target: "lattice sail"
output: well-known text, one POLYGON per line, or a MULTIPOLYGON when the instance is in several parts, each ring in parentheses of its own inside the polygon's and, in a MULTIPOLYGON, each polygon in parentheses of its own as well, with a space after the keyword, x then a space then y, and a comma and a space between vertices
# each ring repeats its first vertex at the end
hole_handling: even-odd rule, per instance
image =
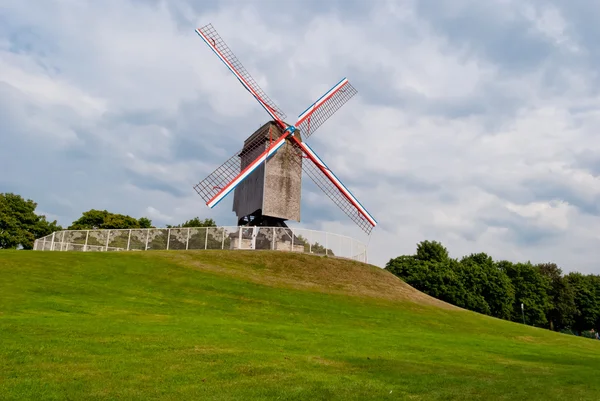
POLYGON ((195 30, 198 34, 226 65, 242 84, 261 104, 274 119, 282 121, 287 117, 284 112, 271 100, 245 68, 235 55, 229 48, 211 24, 205 26, 195 30))
POLYGON ((358 92, 349 82, 346 78, 344 78, 308 108, 303 113, 299 115, 297 123, 295 125, 300 131, 304 140, 311 136, 317 129, 349 100, 358 92))
POLYGON ((237 152, 220 166, 194 187, 196 191, 207 204, 211 208, 215 206, 258 167, 262 163, 270 157, 285 144, 286 136, 280 134, 282 132, 270 123, 266 123, 250 137, 246 140, 245 145, 241 150, 237 152), (246 162, 253 159, 251 163, 246 162))
POLYGON ((307 155, 307 159, 301 161, 296 159, 296 162, 301 162, 303 170, 322 191, 353 221, 364 231, 369 235, 377 223, 373 217, 369 213, 322 161, 310 147, 304 143, 295 140, 295 146, 301 149, 303 153, 307 155))

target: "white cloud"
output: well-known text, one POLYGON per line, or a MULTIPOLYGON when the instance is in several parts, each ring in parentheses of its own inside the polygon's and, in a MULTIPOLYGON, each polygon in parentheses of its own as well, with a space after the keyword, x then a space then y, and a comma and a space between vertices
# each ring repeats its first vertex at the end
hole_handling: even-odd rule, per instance
POLYGON ((563 47, 571 51, 576 52, 580 50, 578 45, 574 41, 567 32, 568 28, 567 23, 558 8, 547 4, 542 8, 537 8, 530 4, 523 4, 523 15, 533 23, 532 31, 536 31, 547 37, 551 40, 558 46, 563 47))
POLYGON ((520 216, 529 219, 545 228, 557 228, 565 231, 569 226, 569 215, 572 209, 568 203, 560 201, 552 201, 550 202, 534 202, 524 205, 520 205, 511 203, 507 203, 506 207, 511 211, 516 213, 520 216))
POLYGON ((146 212, 149 218, 162 221, 165 222, 171 222, 173 219, 173 217, 169 215, 163 213, 157 209, 151 206, 146 207, 146 212))

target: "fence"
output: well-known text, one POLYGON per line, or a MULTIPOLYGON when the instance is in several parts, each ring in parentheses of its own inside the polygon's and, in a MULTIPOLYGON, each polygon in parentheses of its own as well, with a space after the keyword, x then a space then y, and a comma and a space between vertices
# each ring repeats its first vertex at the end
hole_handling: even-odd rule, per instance
POLYGON ((331 233, 306 229, 273 227, 235 227, 178 228, 120 229, 85 230, 68 230, 55 232, 45 237, 35 240, 33 249, 41 251, 133 251, 156 250, 201 250, 214 249, 275 250, 298 252, 340 257, 367 262, 367 248, 365 244, 349 237, 331 233))

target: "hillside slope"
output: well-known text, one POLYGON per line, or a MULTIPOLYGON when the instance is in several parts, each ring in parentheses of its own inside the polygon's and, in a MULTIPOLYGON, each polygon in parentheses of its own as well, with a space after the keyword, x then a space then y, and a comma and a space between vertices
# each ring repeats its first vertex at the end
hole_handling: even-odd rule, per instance
POLYGON ((572 337, 483 316, 456 308, 420 293, 393 276, 373 266, 338 259, 274 252, 243 252, 213 251, 183 252, 91 253, 0 251, 0 394, 2 399, 298 399, 423 399, 504 399, 508 400, 587 399, 600 393, 600 341, 572 337))
POLYGON ((162 253, 151 255, 174 262, 185 268, 194 268, 270 286, 319 292, 324 293, 398 301, 401 300, 412 301, 416 303, 436 306, 447 309, 460 309, 416 290, 395 276, 375 266, 338 258, 324 258, 307 254, 296 254, 277 252, 266 252, 246 251, 232 252, 210 251, 191 253, 184 252, 176 253, 162 253))

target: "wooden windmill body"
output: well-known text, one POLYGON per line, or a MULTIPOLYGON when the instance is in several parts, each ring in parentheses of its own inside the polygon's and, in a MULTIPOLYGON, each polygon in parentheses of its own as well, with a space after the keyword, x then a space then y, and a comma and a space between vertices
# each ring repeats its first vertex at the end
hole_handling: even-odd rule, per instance
MULTIPOLYGON (((259 166, 241 183, 234 189, 233 208, 238 220, 238 225, 247 225, 285 227, 285 220, 300 221, 301 215, 300 211, 302 170, 302 152, 287 141, 278 152, 259 166)), ((246 168, 262 153, 272 144, 273 140, 280 137, 283 133, 280 127, 273 121, 268 121, 244 141, 244 147, 240 154, 240 166, 241 170, 246 168)))

